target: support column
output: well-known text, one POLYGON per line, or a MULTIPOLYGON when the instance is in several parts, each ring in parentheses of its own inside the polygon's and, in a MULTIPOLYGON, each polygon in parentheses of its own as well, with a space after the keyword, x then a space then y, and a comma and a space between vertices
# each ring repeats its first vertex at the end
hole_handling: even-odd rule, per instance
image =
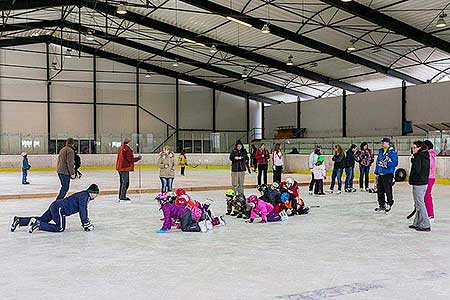
POLYGON ((347 99, 346 90, 343 90, 342 101, 342 136, 345 137, 347 136, 347 122, 346 118, 347 112, 347 107, 346 103, 347 99))
POLYGON ((246 95, 246 121, 247 139, 247 143, 250 143, 250 109, 250 100, 248 95, 246 95))
POLYGON ((97 72, 96 55, 94 55, 93 58, 93 126, 94 146, 93 153, 97 153, 97 72))
POLYGON ((297 106, 296 104, 297 112, 297 124, 296 122, 297 126, 297 130, 300 130, 301 124, 301 100, 299 96, 297 98, 297 106))
POLYGON ((136 70, 136 122, 137 146, 137 152, 140 153, 140 106, 140 85, 139 72, 139 68, 137 65, 136 70))
POLYGON ((182 150, 183 149, 178 149, 179 137, 179 80, 180 79, 176 78, 176 124, 175 128, 176 132, 176 143, 175 147, 177 152, 182 150))
POLYGON ((402 81, 402 96, 401 103, 402 107, 401 116, 401 120, 402 136, 405 136, 406 134, 405 126, 406 120, 406 102, 407 104, 406 97, 406 89, 407 89, 405 81, 402 81))
POLYGON ((261 104, 261 126, 262 128, 261 139, 264 139, 265 137, 265 106, 263 102, 261 104))
POLYGON ((213 112, 212 113, 212 123, 213 121, 212 127, 212 131, 215 132, 216 132, 216 89, 214 88, 213 87, 212 92, 213 92, 212 101, 213 106, 212 107, 213 112))
MULTIPOLYGON (((51 154, 50 152, 51 136, 51 113, 50 109, 51 91, 50 67, 50 65, 49 43, 46 43, 46 67, 47 75, 47 92, 46 90, 47 96, 47 126, 47 145, 48 153, 51 154)), ((55 145, 56 147, 56 153, 57 151, 57 145, 55 145)))

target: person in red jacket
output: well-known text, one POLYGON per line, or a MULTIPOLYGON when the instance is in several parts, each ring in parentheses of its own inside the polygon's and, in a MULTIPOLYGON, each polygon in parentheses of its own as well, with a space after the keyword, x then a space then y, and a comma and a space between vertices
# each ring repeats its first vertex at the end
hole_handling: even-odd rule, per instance
POLYGON ((119 201, 130 201, 126 194, 129 187, 129 172, 134 172, 134 163, 142 159, 141 155, 137 156, 134 155, 133 150, 128 146, 131 141, 129 138, 125 138, 121 146, 118 151, 116 163, 116 170, 118 171, 120 179, 119 201))
POLYGON ((282 194, 285 193, 289 194, 290 202, 292 207, 292 211, 290 215, 289 216, 299 215, 303 214, 307 214, 309 210, 309 208, 305 206, 305 204, 302 198, 300 197, 299 192, 299 183, 292 178, 290 177, 284 181, 280 183, 280 190, 282 194))
POLYGON ((258 169, 258 176, 257 178, 259 187, 261 184, 261 177, 263 173, 264 184, 267 185, 267 179, 268 163, 270 158, 270 154, 268 150, 265 147, 264 143, 262 143, 259 148, 256 152, 257 165, 258 169))

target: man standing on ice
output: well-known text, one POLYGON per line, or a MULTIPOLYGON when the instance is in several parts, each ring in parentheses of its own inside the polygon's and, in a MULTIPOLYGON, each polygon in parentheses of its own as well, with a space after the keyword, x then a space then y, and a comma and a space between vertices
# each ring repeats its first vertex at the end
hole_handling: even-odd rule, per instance
POLYGON ((87 190, 73 194, 67 198, 56 200, 51 204, 46 212, 40 217, 20 217, 14 216, 9 229, 13 232, 19 227, 29 226, 28 227, 29 234, 38 230, 50 232, 62 232, 65 230, 66 222, 66 217, 74 214, 79 213, 82 227, 86 231, 90 231, 94 230, 94 226, 90 221, 88 217, 88 203, 99 195, 99 187, 95 184, 91 184, 87 190))

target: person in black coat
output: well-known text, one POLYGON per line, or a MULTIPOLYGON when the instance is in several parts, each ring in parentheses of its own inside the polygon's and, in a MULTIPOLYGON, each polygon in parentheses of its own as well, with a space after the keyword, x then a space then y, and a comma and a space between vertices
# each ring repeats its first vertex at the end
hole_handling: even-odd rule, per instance
POLYGON ((354 173, 355 161, 355 154, 357 150, 357 146, 353 143, 348 150, 347 149, 346 156, 344 162, 345 171, 346 175, 345 184, 345 192, 356 192, 356 189, 353 188, 354 173))
POLYGON ((231 152, 229 158, 232 163, 232 183, 233 189, 236 194, 244 194, 244 183, 245 173, 249 160, 248 154, 246 150, 243 146, 243 144, 240 140, 236 140, 235 148, 231 152))
POLYGON ((422 141, 415 141, 412 148, 413 154, 411 160, 411 169, 409 179, 409 183, 412 187, 416 214, 413 224, 409 227, 418 231, 431 231, 431 225, 428 217, 424 199, 427 188, 430 169, 430 165, 428 149, 422 141))

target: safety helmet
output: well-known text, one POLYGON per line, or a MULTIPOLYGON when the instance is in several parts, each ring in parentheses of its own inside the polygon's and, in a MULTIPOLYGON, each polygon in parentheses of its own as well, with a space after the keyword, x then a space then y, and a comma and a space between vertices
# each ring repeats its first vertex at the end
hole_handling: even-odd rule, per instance
POLYGON ((257 190, 262 193, 266 193, 267 189, 268 189, 267 185, 264 184, 259 186, 258 185, 257 190))
POLYGON ((292 177, 288 177, 286 180, 286 183, 288 187, 292 187, 294 185, 295 181, 292 177))
POLYGON ((289 193, 285 192, 286 193, 282 193, 281 198, 281 202, 284 203, 289 202, 290 198, 291 197, 289 193))
POLYGON ((250 203, 256 203, 258 201, 258 197, 255 195, 251 195, 247 198, 247 202, 250 203))
POLYGON ((233 189, 229 189, 225 192, 225 196, 230 197, 234 197, 236 194, 234 190, 233 189))
POLYGON ((175 193, 176 193, 176 196, 186 195, 186 191, 184 189, 180 188, 178 189, 177 189, 175 193))
POLYGON ((191 198, 190 196, 185 194, 186 195, 181 195, 177 197, 176 196, 175 203, 175 204, 180 205, 186 205, 190 200, 191 202, 191 198))
POLYGON ((274 189, 278 189, 279 187, 279 186, 278 182, 273 182, 271 186, 273 190, 274 189))

